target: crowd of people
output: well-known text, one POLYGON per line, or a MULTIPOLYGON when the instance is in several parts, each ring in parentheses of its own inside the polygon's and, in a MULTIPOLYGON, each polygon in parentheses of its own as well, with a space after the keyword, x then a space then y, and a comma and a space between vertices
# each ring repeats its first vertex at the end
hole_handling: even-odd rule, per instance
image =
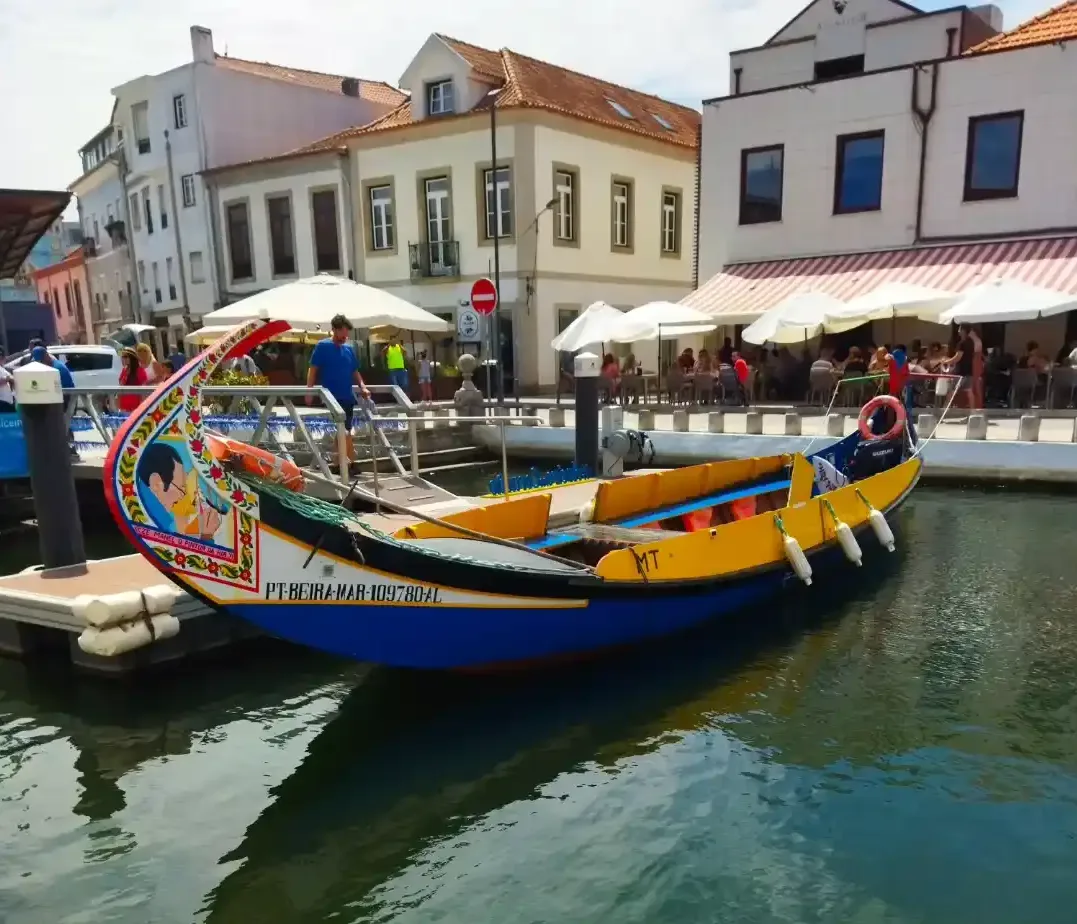
MULTIPOLYGON (((1027 369, 1036 373, 1036 388, 1046 397, 1051 371, 1057 378, 1059 368, 1077 368, 1077 341, 1065 344, 1052 362, 1035 341, 1030 341, 1018 357, 998 347, 985 347, 980 332, 972 325, 960 325, 953 343, 911 341, 911 345, 900 344, 832 346, 825 337, 816 357, 806 348, 797 350, 784 346, 736 348, 729 337, 714 355, 706 349, 683 349, 667 372, 664 382, 698 382, 700 376, 713 376, 722 386, 722 395, 738 404, 751 400, 789 402, 826 398, 840 379, 865 379, 856 395, 870 394, 884 386, 870 379, 890 374, 896 355, 907 365, 917 402, 944 404, 953 396, 954 406, 971 409, 1010 404, 1014 370, 1027 369)), ((642 375, 642 368, 632 352, 620 360, 612 353, 605 353, 601 366, 603 388, 610 401, 635 399, 634 390, 628 387, 631 376, 642 375)), ((714 399, 710 390, 697 388, 701 403, 714 399)), ((571 376, 562 365, 562 389, 571 376)))
MULTIPOLYGON (((936 341, 924 346, 920 340, 913 341, 908 351, 902 343, 892 349, 907 354, 911 373, 950 377, 915 383, 918 395, 932 398, 938 403, 948 402, 953 391, 955 406, 971 409, 981 409, 988 405, 1005 406, 1010 403, 1013 370, 1026 369, 1035 373, 1036 387, 1046 391, 1051 368, 1077 368, 1077 342, 1068 343, 1060 349, 1053 364, 1036 341, 1029 341, 1019 357, 998 347, 985 348, 980 334, 973 325, 959 326, 956 341, 949 346, 936 341)), ((838 360, 833 349, 824 346, 816 360, 809 366, 809 378, 815 370, 831 372, 837 378, 878 374, 887 371, 887 357, 891 352, 891 346, 868 347, 868 361, 864 362, 865 350, 852 346, 843 360, 838 360)))

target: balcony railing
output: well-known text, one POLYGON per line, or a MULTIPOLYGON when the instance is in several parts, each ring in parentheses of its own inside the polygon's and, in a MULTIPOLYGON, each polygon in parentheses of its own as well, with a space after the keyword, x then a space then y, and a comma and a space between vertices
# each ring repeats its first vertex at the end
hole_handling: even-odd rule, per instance
POLYGON ((459 250, 457 241, 445 241, 441 242, 425 242, 408 244, 411 279, 445 277, 454 277, 459 275, 459 250))
POLYGON ((105 230, 110 237, 113 246, 119 246, 127 243, 126 229, 124 221, 118 219, 114 219, 105 225, 105 230))

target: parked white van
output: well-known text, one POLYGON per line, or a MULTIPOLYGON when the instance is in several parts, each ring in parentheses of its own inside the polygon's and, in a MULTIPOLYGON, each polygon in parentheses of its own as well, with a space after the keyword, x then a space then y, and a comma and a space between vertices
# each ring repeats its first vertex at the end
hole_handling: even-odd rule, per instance
MULTIPOLYGON (((100 345, 83 345, 74 344, 48 346, 49 353, 54 357, 64 362, 70 371, 76 388, 99 386, 110 387, 119 387, 122 366, 120 354, 112 347, 100 345)), ((30 361, 30 353, 27 351, 16 356, 5 364, 5 368, 12 371, 30 361)))

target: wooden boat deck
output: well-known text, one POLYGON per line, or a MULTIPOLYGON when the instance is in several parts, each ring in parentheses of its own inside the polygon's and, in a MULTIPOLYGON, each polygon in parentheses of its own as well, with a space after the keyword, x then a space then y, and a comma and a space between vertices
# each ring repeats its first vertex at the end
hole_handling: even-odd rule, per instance
MULTIPOLYGON (((578 522, 578 511, 595 498, 598 488, 599 480, 591 480, 543 489, 552 496, 549 520, 550 529, 578 522)), ((503 501, 503 496, 459 498, 454 501, 416 506, 421 512, 434 516, 443 516, 473 507, 494 505, 503 501)), ((404 527, 418 524, 418 519, 406 515, 383 512, 382 514, 364 513, 360 518, 369 525, 384 532, 393 532, 404 527)), ((657 468, 627 472, 626 477, 649 474, 669 469, 657 468)), ((523 495, 510 495, 515 498, 523 495)))
POLYGON ((791 481, 786 478, 778 478, 754 485, 720 492, 711 495, 690 500, 683 503, 623 519, 612 524, 585 524, 557 529, 541 539, 528 543, 533 549, 551 549, 583 539, 593 539, 637 543, 654 542, 655 532, 641 527, 659 520, 685 515, 701 509, 748 497, 752 497, 778 490, 788 490, 791 481))
MULTIPOLYGON (((87 562, 87 571, 83 574, 57 577, 45 575, 42 571, 31 571, 0 577, 0 589, 67 601, 83 594, 105 595, 157 585, 168 585, 168 581, 149 561, 138 553, 114 558, 87 562)), ((177 587, 177 596, 184 593, 177 587)))

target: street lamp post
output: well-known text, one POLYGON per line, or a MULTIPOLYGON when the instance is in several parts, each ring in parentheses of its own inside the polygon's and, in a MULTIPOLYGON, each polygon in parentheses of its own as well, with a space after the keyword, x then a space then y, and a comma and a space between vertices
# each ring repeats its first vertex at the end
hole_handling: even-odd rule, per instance
MULTIPOLYGON (((529 314, 531 297, 537 290, 537 283, 536 279, 538 254, 538 225, 542 216, 557 206, 559 200, 555 197, 550 199, 537 214, 525 230, 524 234, 534 231, 536 236, 533 261, 533 270, 530 278, 525 281, 526 289, 525 300, 529 314)), ((517 409, 519 412, 520 402, 519 375, 518 370, 518 352, 516 332, 518 328, 514 317, 514 336, 513 340, 514 350, 514 391, 517 409)))

